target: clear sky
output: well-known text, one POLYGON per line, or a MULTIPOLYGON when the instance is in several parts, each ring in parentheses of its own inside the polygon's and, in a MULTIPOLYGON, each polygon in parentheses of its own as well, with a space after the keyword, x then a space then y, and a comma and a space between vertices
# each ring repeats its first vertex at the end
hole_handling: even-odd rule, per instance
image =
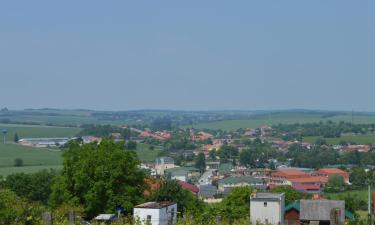
POLYGON ((57 108, 81 108, 115 110, 144 109, 190 109, 194 110, 229 109, 283 109, 294 108, 375 111, 374 97, 375 73, 375 0, 349 0, 281 0, 190 1, 124 1, 65 0, 61 1, 15 0, 16 1, 0 1, 0 106, 14 109, 52 107, 57 108))

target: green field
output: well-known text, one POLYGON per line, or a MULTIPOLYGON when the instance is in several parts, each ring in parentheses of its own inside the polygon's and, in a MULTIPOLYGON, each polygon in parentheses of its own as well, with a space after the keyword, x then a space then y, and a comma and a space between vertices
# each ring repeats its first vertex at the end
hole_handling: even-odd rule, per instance
POLYGON ((156 148, 153 150, 151 150, 149 145, 140 143, 140 144, 137 145, 137 150, 136 150, 138 157, 141 162, 154 162, 158 155, 161 151, 161 149, 156 148))
MULTIPOLYGON (((342 136, 338 138, 324 138, 327 142, 327 143, 332 145, 336 145, 340 143, 340 141, 353 142, 357 143, 358 144, 375 144, 375 134, 369 134, 365 135, 354 135, 342 136)), ((319 138, 323 138, 318 136, 317 136, 314 136, 310 137, 304 137, 303 141, 310 143, 315 143, 315 141, 319 138)))
MULTIPOLYGON (((261 116, 248 119, 238 120, 226 120, 214 122, 195 124, 197 125, 184 126, 187 127, 193 127, 199 129, 211 129, 215 130, 219 129, 226 130, 235 130, 241 128, 255 128, 267 125, 274 125, 282 123, 286 124, 303 123, 324 122, 330 120, 334 122, 341 122, 339 121, 351 122, 352 118, 351 115, 345 115, 335 116, 324 118, 318 114, 289 113, 287 114, 279 114, 267 116, 261 116)), ((355 116, 353 121, 356 123, 375 123, 375 116, 355 116)))
POLYGON ((41 149, 29 147, 21 146, 14 144, 6 144, 0 143, 0 175, 3 176, 13 173, 18 172, 34 172, 41 169, 50 168, 56 168, 61 166, 62 162, 61 151, 53 151, 46 149, 41 149), (14 167, 14 160, 17 158, 22 158, 24 166, 22 167, 14 167))
POLYGON ((81 130, 78 128, 54 127, 48 126, 38 126, 10 124, 0 124, 0 130, 5 129, 9 130, 6 138, 7 144, 0 143, 0 175, 5 176, 12 173, 19 172, 34 172, 42 169, 55 168, 61 168, 62 161, 61 152, 59 151, 40 148, 36 148, 17 145, 13 143, 14 135, 17 132, 20 138, 57 137, 71 137, 76 135, 81 130), (14 167, 14 160, 17 158, 22 158, 24 166, 22 167, 14 167))
POLYGON ((19 138, 31 138, 52 137, 72 137, 76 135, 80 132, 80 128, 61 127, 49 126, 41 126, 29 125, 7 124, 0 124, 0 130, 6 129, 8 132, 6 139, 8 141, 13 141, 15 133, 19 134, 19 138))

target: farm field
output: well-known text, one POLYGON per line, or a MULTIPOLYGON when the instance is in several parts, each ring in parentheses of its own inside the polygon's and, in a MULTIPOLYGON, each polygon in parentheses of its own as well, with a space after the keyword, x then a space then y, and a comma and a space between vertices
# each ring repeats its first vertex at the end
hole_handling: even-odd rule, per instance
POLYGON ((5 177, 12 174, 19 173, 34 173, 45 169, 48 170, 52 169, 54 170, 58 170, 62 169, 62 165, 51 165, 47 166, 32 166, 14 167, 0 167, 0 176, 5 177))
POLYGON ((0 176, 4 176, 13 173, 22 171, 23 172, 34 172, 40 169, 55 168, 62 165, 62 152, 58 151, 51 151, 47 149, 41 149, 29 147, 21 146, 14 144, 6 144, 0 143, 0 176), (14 167, 14 160, 17 158, 23 159, 24 167, 14 167))
MULTIPOLYGON (((320 114, 300 114, 298 113, 294 114, 288 113, 288 114, 264 116, 256 117, 248 119, 238 120, 226 120, 214 122, 204 123, 194 125, 184 126, 187 127, 193 127, 197 129, 212 129, 231 130, 235 130, 241 128, 255 128, 267 125, 269 126, 281 123, 289 124, 298 123, 305 123, 324 122, 330 120, 334 122, 341 122, 339 121, 351 122, 352 120, 351 115, 342 115, 323 118, 320 114)), ((375 123, 375 116, 354 116, 354 123, 375 123)))
POLYGON ((150 146, 146 144, 141 143, 137 145, 137 148, 136 152, 140 161, 143 162, 154 162, 158 155, 161 151, 161 149, 156 148, 153 150, 152 150, 149 148, 150 146))
MULTIPOLYGON (((338 138, 324 138, 327 142, 328 144, 335 145, 340 143, 340 141, 351 142, 353 142, 359 144, 375 144, 375 134, 367 134, 365 135, 354 135, 342 136, 338 138)), ((310 137, 304 137, 303 141, 310 143, 315 143, 315 141, 319 138, 323 138, 318 136, 317 136, 314 136, 310 137)))
POLYGON ((29 125, 7 124, 0 124, 0 130, 7 129, 8 133, 6 137, 6 141, 13 141, 15 133, 17 133, 20 139, 21 138, 30 138, 53 137, 72 137, 79 133, 81 129, 79 128, 64 127, 46 126, 29 125))

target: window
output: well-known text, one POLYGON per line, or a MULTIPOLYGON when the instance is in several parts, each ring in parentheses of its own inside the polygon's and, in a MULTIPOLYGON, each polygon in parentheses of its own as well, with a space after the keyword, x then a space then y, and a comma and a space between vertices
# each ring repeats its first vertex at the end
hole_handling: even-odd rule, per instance
POLYGON ((147 222, 151 222, 152 216, 151 215, 147 215, 147 222))
POLYGON ((267 202, 264 202, 264 207, 267 207, 267 202))

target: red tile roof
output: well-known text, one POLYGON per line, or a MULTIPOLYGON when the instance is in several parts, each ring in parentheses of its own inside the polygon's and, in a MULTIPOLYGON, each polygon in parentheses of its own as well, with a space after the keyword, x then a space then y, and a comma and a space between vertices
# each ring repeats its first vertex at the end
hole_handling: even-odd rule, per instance
POLYGON ((198 187, 195 186, 195 185, 182 181, 178 181, 179 185, 180 184, 183 189, 191 191, 193 193, 197 194, 199 191, 198 187))

